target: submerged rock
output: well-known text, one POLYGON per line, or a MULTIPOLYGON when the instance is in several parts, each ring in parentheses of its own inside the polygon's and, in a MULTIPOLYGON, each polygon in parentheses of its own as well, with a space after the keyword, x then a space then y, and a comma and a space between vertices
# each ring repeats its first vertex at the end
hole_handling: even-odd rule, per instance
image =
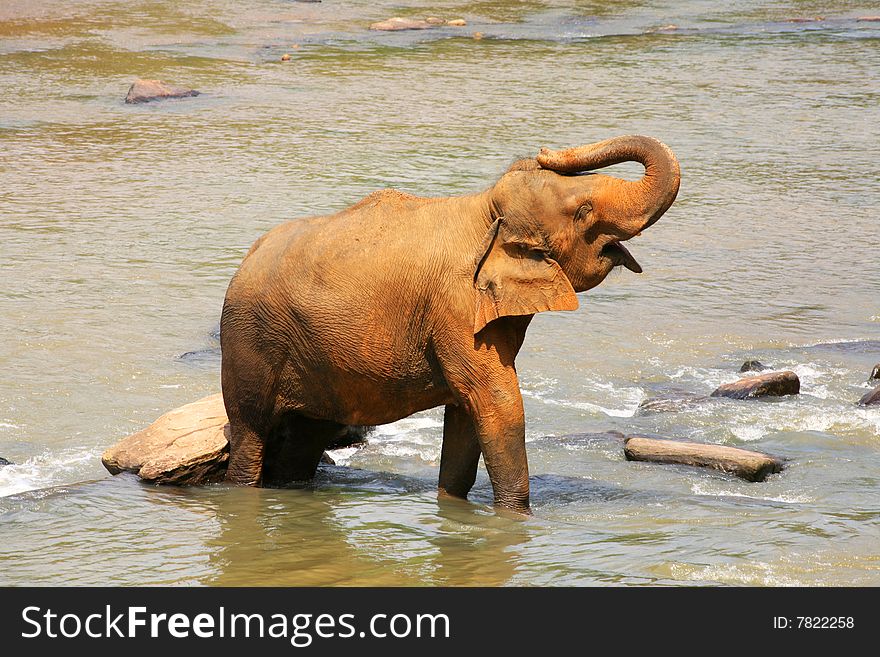
POLYGON ((715 397, 725 397, 735 399, 749 399, 770 396, 782 396, 799 394, 800 382, 796 374, 790 371, 783 371, 748 377, 742 379, 736 382, 719 386, 710 396, 715 397))
POLYGON ((446 20, 433 16, 429 16, 425 20, 399 17, 393 17, 370 25, 370 30, 385 31, 420 30, 435 28, 443 26, 461 27, 467 24, 465 20, 461 19, 446 20))
POLYGON ((871 339, 863 340, 843 341, 818 343, 814 345, 803 348, 813 350, 813 349, 836 351, 848 353, 858 353, 873 354, 880 350, 880 340, 871 339))
POLYGON ((624 445, 624 452, 627 460, 636 461, 644 461, 712 468, 727 473, 732 474, 752 482, 762 482, 769 474, 780 472, 783 468, 782 460, 763 453, 723 446, 652 438, 634 435, 626 438, 624 445))
POLYGON ((741 372, 758 371, 763 371, 770 368, 757 360, 746 360, 741 367, 739 371, 741 372))
POLYGON ((638 405, 637 414, 642 415, 665 412, 677 412, 684 411, 702 404, 710 400, 709 396, 690 392, 677 390, 664 393, 644 400, 638 405))
POLYGON ((0 466, 15 465, 10 461, 2 457, 0 457, 0 466))
POLYGON ((195 90, 171 85, 159 80, 138 79, 132 84, 125 99, 125 103, 134 104, 148 102, 165 99, 197 96, 201 93, 195 90))
POLYGON ((229 425, 221 394, 217 393, 168 412, 145 429, 124 439, 103 453, 101 462, 112 475, 125 471, 133 472, 146 481, 167 484, 198 484, 221 480, 225 474, 228 458, 229 425))
POLYGON ((414 30, 428 29, 438 27, 441 23, 430 22, 427 20, 403 18, 401 17, 393 17, 370 25, 370 29, 380 31, 391 31, 414 30))
POLYGON ((861 406, 869 406, 880 405, 880 384, 871 391, 867 393, 860 399, 859 404, 861 406))

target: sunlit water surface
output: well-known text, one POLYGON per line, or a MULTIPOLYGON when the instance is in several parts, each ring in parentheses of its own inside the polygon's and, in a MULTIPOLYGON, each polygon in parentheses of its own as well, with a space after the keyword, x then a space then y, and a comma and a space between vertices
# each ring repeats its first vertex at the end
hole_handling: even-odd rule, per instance
MULTIPOLYGON (((857 408, 872 366, 880 360, 880 23, 856 20, 879 11, 868 2, 696 2, 409 2, 293 2, 284 0, 164 2, 6 0, 0 7, 0 453, 17 464, 0 469, 0 584, 565 585, 603 584, 880 585, 880 409, 857 408), (657 135, 673 148, 682 162, 682 191, 671 211, 633 244, 645 274, 622 271, 582 297, 580 311, 537 316, 517 363, 526 404, 534 516, 524 522, 492 512, 490 487, 482 469, 471 504, 435 500, 442 416, 436 409, 378 429, 364 450, 336 453, 340 466, 322 468, 312 486, 293 490, 172 489, 143 486, 134 476, 109 477, 98 460, 103 449, 174 407, 219 390, 219 357, 214 332, 227 282, 252 241, 282 220, 337 210, 384 186, 433 197, 482 190, 516 157, 627 133, 657 135), (608 430, 647 433, 757 449, 788 458, 788 469, 758 485, 695 469, 627 463, 617 439, 586 434, 608 430), (669 413, 636 414, 640 400, 675 390, 704 394, 738 377, 737 368, 749 356, 800 374, 802 395, 771 402, 719 401, 669 413), (121 102, 136 77, 158 78, 200 89, 198 98, 133 107, 121 102), (370 22, 400 14, 467 19, 468 27, 391 34, 368 31, 370 22)), ((619 166, 618 175, 638 175, 638 167, 619 166)))

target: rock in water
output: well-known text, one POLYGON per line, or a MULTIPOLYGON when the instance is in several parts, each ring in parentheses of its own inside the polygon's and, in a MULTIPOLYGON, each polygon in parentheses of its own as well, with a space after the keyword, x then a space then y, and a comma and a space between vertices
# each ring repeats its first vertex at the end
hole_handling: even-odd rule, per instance
POLYGON ((436 27, 442 23, 433 22, 426 20, 402 18, 403 17, 393 17, 383 21, 371 24, 369 29, 380 31, 391 31, 414 30, 428 29, 436 27))
POLYGON ((2 457, 0 457, 0 466, 3 466, 12 465, 14 464, 10 461, 2 457))
POLYGON ((869 378, 869 380, 880 380, 880 363, 878 363, 873 369, 869 378))
MULTIPOLYGON (((124 471, 136 473, 142 480, 161 484, 194 485, 219 481, 224 478, 228 463, 230 430, 222 396, 218 393, 173 410, 160 417, 147 428, 124 439, 103 453, 102 462, 106 469, 114 475, 124 471)), ((366 443, 365 435, 374 427, 350 427, 337 439, 347 446, 358 446, 366 443)), ((334 464, 333 460, 325 453, 321 463, 334 464)), ((281 478, 285 474, 276 472, 281 478)))
POLYGON ((709 397, 691 392, 674 390, 643 400, 639 405, 637 411, 637 415, 646 415, 654 413, 667 412, 678 412, 688 410, 709 401, 709 397))
POLYGON ((171 85, 159 80, 155 80, 139 79, 132 84, 125 99, 125 103, 130 104, 141 103, 164 99, 197 96, 201 93, 192 89, 188 89, 171 85))
POLYGON ((141 479, 155 483, 172 484, 198 484, 221 480, 225 474, 228 458, 228 421, 221 394, 218 393, 168 412, 148 427, 124 439, 102 455, 102 463, 111 474, 127 471, 137 473, 141 479))
POLYGON ((757 360, 748 360, 744 362, 739 371, 741 372, 758 371, 763 371, 769 368, 757 360))
POLYGON ((735 399, 749 399, 768 396, 782 396, 799 394, 800 382, 796 374, 790 371, 774 372, 762 375, 746 377, 736 382, 719 386, 710 396, 715 397, 725 397, 735 399))
POLYGON ((874 389, 863 396, 859 401, 859 405, 864 406, 869 406, 880 405, 880 385, 874 388, 874 389))
POLYGON ((624 444, 624 452, 627 460, 644 461, 712 468, 754 482, 763 481, 769 474, 782 471, 783 463, 780 459, 761 453, 729 447, 688 442, 649 438, 640 436, 628 436, 624 444))

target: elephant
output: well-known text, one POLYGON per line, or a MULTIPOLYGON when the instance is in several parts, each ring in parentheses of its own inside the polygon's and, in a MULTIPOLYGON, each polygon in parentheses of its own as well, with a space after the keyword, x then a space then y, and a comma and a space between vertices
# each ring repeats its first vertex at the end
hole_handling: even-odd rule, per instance
POLYGON ((641 267, 623 243, 655 223, 675 201, 681 170, 673 151, 655 138, 630 135, 560 150, 541 149, 537 156, 516 161, 492 186, 482 192, 449 198, 422 198, 391 189, 374 192, 338 214, 300 218, 271 229, 253 244, 228 286, 221 317, 221 380, 231 431, 227 482, 240 485, 276 486, 313 477, 326 445, 349 426, 391 423, 424 409, 445 406, 437 495, 466 498, 474 483, 481 454, 493 489, 495 507, 530 514, 524 410, 514 362, 534 313, 573 310, 579 306, 576 294, 594 288, 618 265, 640 274, 641 267), (640 162, 646 170, 635 182, 589 171, 627 161, 640 162))

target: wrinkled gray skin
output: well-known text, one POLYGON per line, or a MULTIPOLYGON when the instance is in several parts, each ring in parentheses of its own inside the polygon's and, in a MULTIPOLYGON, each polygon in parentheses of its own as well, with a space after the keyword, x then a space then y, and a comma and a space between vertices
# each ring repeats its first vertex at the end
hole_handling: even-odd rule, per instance
POLYGON ((596 286, 618 265, 642 271, 622 244, 655 222, 671 206, 679 187, 679 166, 671 150, 652 138, 627 136, 557 152, 544 150, 534 159, 518 161, 488 190, 459 198, 419 198, 391 190, 377 192, 338 214, 300 219, 277 227, 255 242, 229 286, 221 320, 223 394, 232 429, 228 482, 247 485, 277 485, 312 477, 325 447, 345 426, 387 424, 429 407, 446 406, 439 480, 439 494, 465 498, 474 482, 480 455, 484 458, 497 506, 528 513, 529 489, 523 408, 514 362, 533 314, 548 310, 574 310, 579 306, 575 294, 596 286), (646 165, 643 179, 631 182, 599 174, 577 174, 631 159, 646 165))

